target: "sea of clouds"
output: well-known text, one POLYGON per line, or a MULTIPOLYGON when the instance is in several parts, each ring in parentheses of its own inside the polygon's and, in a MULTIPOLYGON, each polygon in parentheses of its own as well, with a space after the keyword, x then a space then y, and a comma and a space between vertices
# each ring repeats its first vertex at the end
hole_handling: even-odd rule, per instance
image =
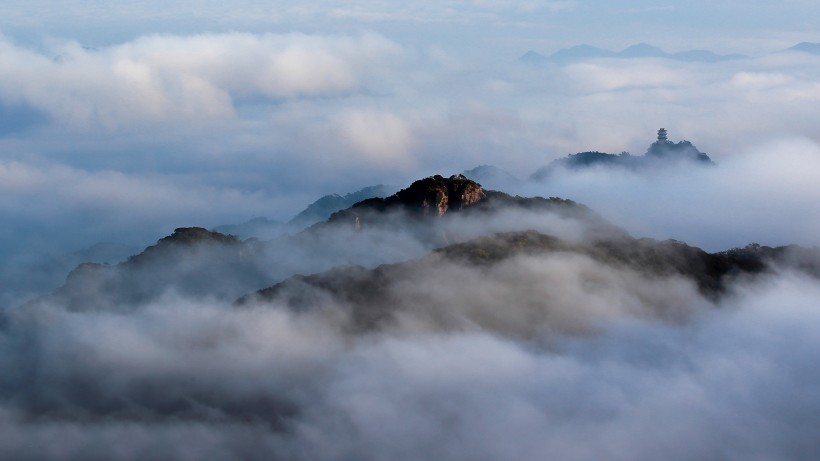
POLYGON ((685 63, 659 59, 595 60, 544 68, 530 68, 509 55, 503 65, 465 58, 451 52, 399 43, 379 34, 232 33, 149 35, 97 48, 84 47, 77 41, 55 39, 40 48, 0 38, 0 60, 7 71, 0 78, 0 117, 4 121, 0 145, 0 249, 4 304, 9 305, 60 284, 61 274, 28 283, 14 275, 103 241, 142 247, 182 225, 212 227, 264 216, 285 221, 322 194, 350 192, 371 184, 404 184, 431 174, 452 174, 489 162, 523 179, 553 159, 582 150, 643 153, 660 125, 669 128, 671 139, 687 138, 719 164, 713 171, 680 169, 644 176, 592 172, 538 185, 514 184, 509 191, 528 195, 561 196, 585 203, 637 235, 680 239, 714 251, 748 243, 816 245, 819 156, 815 105, 820 93, 814 77, 820 73, 820 57, 801 53, 777 53, 724 63, 685 63))
MULTIPOLYGON (((820 448, 813 433, 820 404, 818 376, 817 280, 784 271, 751 282, 739 280, 721 301, 705 300, 689 282, 677 278, 655 280, 570 255, 516 260, 490 276, 462 267, 448 285, 446 270, 405 289, 423 287, 427 308, 404 315, 396 327, 370 334, 350 335, 342 306, 297 314, 277 304, 238 309, 221 300, 192 299, 172 293, 130 310, 69 311, 56 303, 21 309, 19 304, 59 287, 73 266, 56 262, 98 242, 112 242, 143 247, 183 225, 217 226, 263 216, 286 220, 322 194, 350 192, 371 184, 405 184, 427 175, 456 173, 480 164, 494 164, 523 179, 553 159, 584 150, 642 153, 662 125, 673 139, 689 139, 719 165, 706 169, 681 168, 644 174, 594 170, 537 184, 522 181, 509 191, 527 195, 560 196, 582 202, 637 237, 674 238, 714 251, 750 243, 819 245, 820 222, 819 56, 796 53, 761 53, 744 60, 719 63, 686 63, 654 59, 586 61, 544 68, 526 67, 515 58, 413 43, 400 34, 343 29, 332 32, 259 31, 134 34, 121 40, 87 46, 80 41, 53 37, 36 44, 0 36, 0 355, 0 454, 11 459, 602 459, 816 459, 820 448), (674 316, 655 315, 655 306, 672 304, 674 316)), ((577 1, 513 8, 515 18, 578 8, 577 1)), ((395 13, 409 22, 455 16, 412 8, 395 13)), ((334 14, 363 21, 397 21, 353 8, 334 14)), ((471 20, 513 13, 478 2, 471 20)), ((391 261, 423 253, 411 242, 391 249, 391 261)), ((533 224, 509 219, 486 227, 501 230, 533 224)), ((554 230, 567 238, 573 228, 551 221, 554 230)))

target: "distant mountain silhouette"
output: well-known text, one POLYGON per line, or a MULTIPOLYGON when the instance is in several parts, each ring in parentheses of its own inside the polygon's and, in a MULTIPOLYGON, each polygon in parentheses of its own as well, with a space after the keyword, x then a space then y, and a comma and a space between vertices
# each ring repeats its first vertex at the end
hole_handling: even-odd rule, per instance
POLYGON ((802 42, 789 48, 787 51, 794 51, 813 54, 820 55, 820 43, 802 42))
POLYGON ((89 247, 78 251, 71 255, 83 262, 92 262, 106 264, 117 264, 126 260, 140 248, 131 245, 127 245, 118 243, 106 242, 100 242, 89 247))
POLYGON ((256 217, 243 223, 217 226, 213 230, 220 233, 234 235, 242 239, 255 238, 266 240, 272 239, 287 233, 297 232, 318 222, 324 221, 333 213, 350 207, 358 202, 369 198, 389 196, 398 190, 398 186, 377 185, 366 187, 354 192, 343 195, 335 194, 325 195, 309 205, 292 219, 286 223, 262 217, 256 217))
POLYGON ((676 143, 668 140, 666 130, 662 128, 658 131, 658 139, 652 143, 644 154, 640 156, 634 156, 626 152, 618 154, 611 154, 594 151, 576 153, 554 161, 538 170, 531 176, 532 180, 541 181, 561 171, 575 171, 593 167, 607 167, 637 170, 652 168, 661 168, 685 162, 697 165, 710 166, 716 165, 708 155, 700 151, 689 141, 681 141, 676 143))
POLYGON ((654 46, 644 43, 640 43, 638 44, 632 45, 618 53, 614 53, 616 57, 627 58, 641 58, 650 57, 665 58, 670 56, 670 54, 654 46))
POLYGON ((391 195, 399 189, 398 186, 378 185, 366 187, 355 192, 344 195, 332 194, 324 196, 311 204, 304 210, 294 217, 289 223, 294 226, 303 228, 316 223, 327 219, 331 215, 336 212, 352 206, 358 202, 375 197, 386 197, 391 195))
POLYGON ((564 61, 594 58, 611 57, 615 57, 616 53, 609 50, 598 48, 587 44, 583 44, 559 50, 552 54, 549 59, 553 61, 564 61))
POLYGON ((588 59, 601 58, 632 59, 637 58, 659 58, 691 62, 716 62, 734 60, 746 58, 746 55, 736 54, 721 55, 707 50, 692 50, 673 53, 669 53, 659 48, 646 43, 640 43, 628 47, 619 52, 604 49, 585 44, 559 50, 547 57, 531 50, 520 57, 519 61, 533 65, 541 65, 549 63, 556 63, 561 64, 588 59))
POLYGON ((491 165, 481 165, 470 170, 464 170, 461 174, 466 177, 481 184, 483 187, 496 190, 507 190, 510 186, 520 182, 519 178, 506 171, 491 165))
POLYGON ((289 231, 290 227, 285 223, 264 217, 255 217, 243 223, 237 224, 230 224, 214 227, 213 231, 224 234, 228 234, 236 236, 242 239, 255 238, 265 240, 277 237, 289 231))
POLYGON ((532 65, 540 65, 549 62, 548 58, 532 50, 526 51, 526 53, 519 57, 519 61, 532 65))

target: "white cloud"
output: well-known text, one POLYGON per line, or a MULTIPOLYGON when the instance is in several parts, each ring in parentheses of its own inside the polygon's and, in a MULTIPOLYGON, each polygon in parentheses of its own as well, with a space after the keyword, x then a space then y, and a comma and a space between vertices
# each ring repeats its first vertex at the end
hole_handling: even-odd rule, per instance
POLYGON ((246 220, 253 216, 267 215, 271 208, 283 207, 282 198, 262 191, 249 191, 238 188, 213 186, 194 175, 127 174, 115 171, 86 171, 52 163, 29 164, 13 161, 0 161, 0 218, 21 233, 0 238, 0 251, 8 259, 0 266, 2 270, 17 255, 74 251, 101 241, 110 241, 140 245, 151 242, 178 227, 194 225, 208 227, 246 220))
POLYGON ((714 251, 722 250, 755 242, 773 246, 793 243, 811 246, 820 245, 820 166, 820 144, 804 139, 783 139, 738 152, 716 166, 707 168, 683 165, 665 170, 647 172, 615 171, 600 169, 554 177, 541 184, 523 188, 526 194, 556 194, 572 198, 586 204, 637 236, 647 236, 660 239, 673 238, 714 251))
POLYGON ((172 120, 224 119, 234 117, 235 98, 242 97, 289 98, 342 95, 360 90, 366 82, 370 66, 383 66, 400 52, 398 46, 380 36, 364 35, 358 37, 293 35, 257 35, 232 33, 219 35, 171 36, 147 36, 124 44, 98 49, 87 49, 74 42, 59 43, 50 50, 51 56, 16 46, 6 40, 0 42, 0 62, 7 70, 0 78, 0 98, 12 102, 28 104, 49 114, 60 123, 71 126, 116 128, 144 122, 162 122, 172 120))
POLYGON ((378 164, 406 164, 411 161, 410 153, 415 141, 411 124, 398 116, 394 114, 376 110, 350 110, 341 114, 337 123, 341 134, 341 138, 347 141, 352 149, 359 155, 378 164))
POLYGON ((672 63, 651 59, 642 60, 634 60, 623 63, 616 60, 608 60, 603 63, 588 62, 570 65, 564 70, 572 82, 579 85, 578 92, 583 93, 608 92, 634 88, 657 88, 672 89, 682 86, 690 86, 698 80, 696 69, 678 68, 672 63))
MULTIPOLYGON (((53 446, 60 445, 60 456, 102 459, 131 459, 136 452, 166 457, 329 459, 577 459, 692 460, 714 456, 735 461, 755 457, 802 460, 815 458, 820 446, 813 433, 820 404, 817 393, 818 372, 805 365, 820 359, 820 337, 814 327, 819 319, 813 302, 820 294, 817 281, 791 274, 782 274, 741 286, 716 309, 697 310, 690 321, 673 325, 614 311, 592 313, 589 322, 608 318, 596 335, 519 337, 491 327, 447 328, 439 324, 409 332, 386 331, 364 336, 346 334, 328 309, 293 314, 274 306, 238 309, 210 302, 194 302, 170 296, 128 312, 68 312, 53 305, 16 313, 0 332, 0 382, 17 397, 0 401, 0 454, 11 458, 55 456, 53 446)), ((501 320, 527 307, 527 295, 519 289, 494 311, 501 320)), ((584 289, 582 279, 547 284, 553 290, 596 295, 584 289)), ((623 295, 632 289, 664 291, 655 279, 627 281, 623 295)), ((437 305, 442 313, 470 310, 470 299, 437 305)), ((558 316, 573 316, 574 305, 559 306, 558 316)), ((434 299, 452 287, 433 287, 434 299)), ((696 294, 688 292, 693 308, 699 303, 696 294)), ((600 291, 601 302, 610 294, 600 291)))

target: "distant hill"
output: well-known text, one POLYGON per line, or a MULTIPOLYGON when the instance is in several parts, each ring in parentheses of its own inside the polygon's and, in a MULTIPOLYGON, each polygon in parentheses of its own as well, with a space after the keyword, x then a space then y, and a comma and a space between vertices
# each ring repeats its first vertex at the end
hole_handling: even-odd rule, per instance
POLYGON ((303 228, 327 219, 332 214, 343 209, 348 208, 361 201, 376 197, 387 197, 398 191, 399 187, 379 184, 379 185, 365 187, 355 192, 346 194, 343 196, 336 194, 332 194, 324 196, 311 204, 304 210, 289 221, 289 224, 295 227, 303 228))
POLYGON ((787 51, 794 51, 813 54, 820 55, 820 43, 802 42, 789 48, 787 51))
POLYGON ((644 57, 663 58, 670 57, 670 54, 654 46, 644 43, 639 43, 628 47, 620 52, 613 54, 617 57, 624 58, 646 58, 644 57))
POLYGON ((550 60, 546 57, 532 50, 529 50, 519 58, 519 61, 532 65, 539 65, 547 63, 550 60))
POLYGON ((242 239, 255 238, 265 240, 273 238, 288 232, 290 226, 279 221, 269 219, 265 217, 255 217, 243 223, 223 225, 213 228, 214 231, 223 234, 236 236, 242 239))
POLYGON ((651 144, 642 156, 634 156, 626 152, 618 154, 612 154, 594 151, 583 152, 569 155, 563 158, 555 160, 549 164, 539 169, 531 176, 532 180, 541 181, 560 171, 575 171, 592 167, 609 167, 636 170, 651 168, 660 168, 685 162, 697 165, 710 166, 716 165, 708 155, 700 151, 689 141, 672 142, 667 139, 667 132, 662 127, 658 132, 658 139, 651 144))
POLYGON ((461 173, 464 176, 479 183, 486 188, 503 191, 514 185, 520 181, 517 177, 506 171, 491 165, 481 165, 470 170, 466 170, 461 173))
POLYGON ((548 59, 552 61, 565 61, 593 58, 612 57, 616 57, 616 53, 611 51, 584 44, 568 48, 559 50, 552 54, 548 59))
POLYGON ((721 55, 707 50, 691 50, 673 53, 669 53, 659 48, 646 43, 638 43, 618 52, 600 48, 585 44, 559 50, 548 57, 531 50, 520 57, 519 61, 533 65, 540 65, 550 63, 556 63, 561 64, 588 59, 601 58, 633 59, 638 58, 659 58, 691 62, 716 62, 734 60, 746 58, 746 55, 736 54, 721 55))
POLYGON ((218 233, 234 235, 242 239, 255 238, 266 240, 278 237, 286 233, 297 232, 316 223, 326 220, 331 214, 349 207, 360 201, 375 197, 386 197, 396 192, 399 188, 398 186, 376 185, 366 187, 354 192, 343 195, 335 194, 325 195, 309 205, 292 219, 286 223, 262 217, 256 217, 243 223, 218 226, 212 229, 218 233))
POLYGON ((139 250, 139 247, 117 243, 107 242, 99 242, 87 248, 74 252, 71 256, 79 262, 74 264, 75 266, 80 262, 89 262, 104 264, 117 264, 126 260, 137 251, 139 250))

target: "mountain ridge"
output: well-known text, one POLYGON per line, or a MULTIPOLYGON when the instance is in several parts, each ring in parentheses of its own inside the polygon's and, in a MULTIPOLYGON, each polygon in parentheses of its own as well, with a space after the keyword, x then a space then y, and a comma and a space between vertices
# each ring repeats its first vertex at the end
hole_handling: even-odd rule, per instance
POLYGON ((287 222, 283 222, 263 217, 256 217, 239 224, 231 224, 216 226, 212 230, 225 234, 232 234, 244 239, 253 237, 265 240, 275 238, 283 234, 297 232, 318 222, 326 220, 332 213, 349 207, 360 201, 368 198, 388 196, 398 190, 398 186, 378 184, 373 186, 368 186, 353 192, 342 195, 335 193, 325 195, 311 203, 287 222))
MULTIPOLYGON (((820 248, 808 249, 796 246, 768 247, 754 244, 713 254, 674 240, 634 239, 625 237, 586 243, 569 242, 534 230, 495 234, 440 248, 418 259, 383 265, 370 269, 359 266, 342 266, 311 275, 295 275, 279 283, 238 298, 234 303, 236 307, 273 303, 299 311, 314 309, 329 303, 345 307, 354 323, 349 327, 355 331, 378 330, 394 322, 403 310, 414 309, 412 300, 425 297, 424 283, 413 283, 432 271, 441 271, 435 278, 447 286, 449 276, 456 282, 462 278, 454 272, 466 267, 487 279, 483 283, 497 283, 504 280, 504 269, 509 261, 520 257, 539 260, 543 258, 575 256, 590 259, 594 264, 619 270, 627 269, 650 279, 669 279, 680 278, 690 281, 705 298, 715 302, 726 294, 730 282, 740 277, 752 277, 775 271, 780 266, 791 267, 820 279, 820 248)), ((674 317, 675 313, 662 311, 667 308, 661 302, 659 316, 674 317)), ((499 299, 499 310, 506 303, 499 299)))
POLYGON ((657 140, 650 144, 645 153, 639 156, 634 156, 627 152, 612 154, 596 151, 589 151, 576 153, 554 160, 549 164, 536 170, 529 178, 534 181, 542 181, 562 170, 576 171, 596 167, 605 167, 618 168, 636 171, 677 166, 682 163, 700 166, 712 166, 716 165, 706 153, 700 151, 691 142, 686 140, 675 142, 667 140, 667 130, 660 128, 657 135, 657 140))
POLYGON ((806 42, 801 42, 787 49, 786 51, 795 51, 799 52, 812 54, 816 55, 820 55, 820 43, 806 42))
MULTIPOLYGON (((268 241, 253 239, 242 240, 237 237, 197 227, 181 228, 119 264, 110 266, 90 263, 82 264, 70 273, 63 285, 45 298, 62 303, 73 309, 104 309, 106 304, 123 305, 155 299, 170 288, 192 297, 230 298, 268 285, 280 277, 287 277, 297 270, 317 270, 349 262, 364 261, 379 262, 388 256, 369 256, 369 244, 391 245, 412 239, 417 252, 469 238, 479 230, 473 228, 476 219, 491 218, 496 213, 550 213, 563 220, 579 220, 595 232, 608 233, 623 232, 584 206, 566 199, 537 197, 527 198, 483 189, 481 185, 461 175, 448 177, 432 176, 415 182, 390 197, 366 199, 292 236, 285 236, 268 241), (283 257, 294 269, 275 267, 283 257), (94 295, 101 292, 111 294, 109 298, 94 295), (310 259, 318 259, 321 263, 310 263, 310 259)), ((379 251, 390 254, 388 246, 379 251)))
POLYGON ((652 45, 642 42, 630 46, 620 51, 614 51, 585 44, 559 49, 547 57, 533 50, 529 50, 519 57, 519 61, 525 63, 533 65, 542 65, 550 63, 566 64, 586 59, 608 58, 617 59, 631 59, 654 58, 666 59, 689 62, 719 62, 745 59, 749 57, 741 54, 732 54, 722 55, 706 50, 696 49, 670 53, 652 45))
MULTIPOLYGON (((304 308, 319 302, 313 298, 299 299, 299 290, 332 295, 341 293, 343 304, 359 300, 366 304, 363 325, 378 325, 385 313, 371 310, 374 304, 394 305, 400 300, 380 298, 379 284, 393 283, 402 273, 414 280, 424 276, 413 271, 433 260, 473 271, 496 270, 502 262, 518 257, 534 258, 567 255, 588 259, 603 267, 624 267, 645 277, 681 277, 691 282, 706 298, 715 299, 724 294, 727 279, 766 272, 781 264, 820 277, 820 250, 791 246, 774 248, 756 245, 714 253, 673 240, 636 239, 605 220, 588 208, 569 199, 513 196, 502 192, 482 189, 481 185, 459 174, 446 178, 438 175, 420 179, 390 197, 366 199, 293 236, 266 242, 227 235, 201 228, 177 228, 173 233, 118 265, 83 263, 70 273, 62 287, 28 304, 57 303, 71 310, 107 310, 128 309, 131 305, 151 302, 170 290, 193 298, 235 300, 236 306, 256 302, 270 302, 286 289, 295 290, 288 300, 304 308), (492 227, 473 229, 477 223, 503 221, 513 216, 512 229, 527 225, 516 212, 552 216, 560 222, 577 219, 583 226, 561 236, 532 229, 500 231, 492 227), (400 258, 363 258, 355 255, 389 252, 394 241, 383 238, 399 233, 398 239, 416 238, 419 246, 414 252, 399 251, 400 258), (278 271, 270 265, 291 260, 299 261, 317 256, 324 258, 317 264, 290 265, 278 271), (362 253, 331 253, 360 245, 362 253)), ((422 295, 405 286, 403 293, 411 297, 422 295)))

